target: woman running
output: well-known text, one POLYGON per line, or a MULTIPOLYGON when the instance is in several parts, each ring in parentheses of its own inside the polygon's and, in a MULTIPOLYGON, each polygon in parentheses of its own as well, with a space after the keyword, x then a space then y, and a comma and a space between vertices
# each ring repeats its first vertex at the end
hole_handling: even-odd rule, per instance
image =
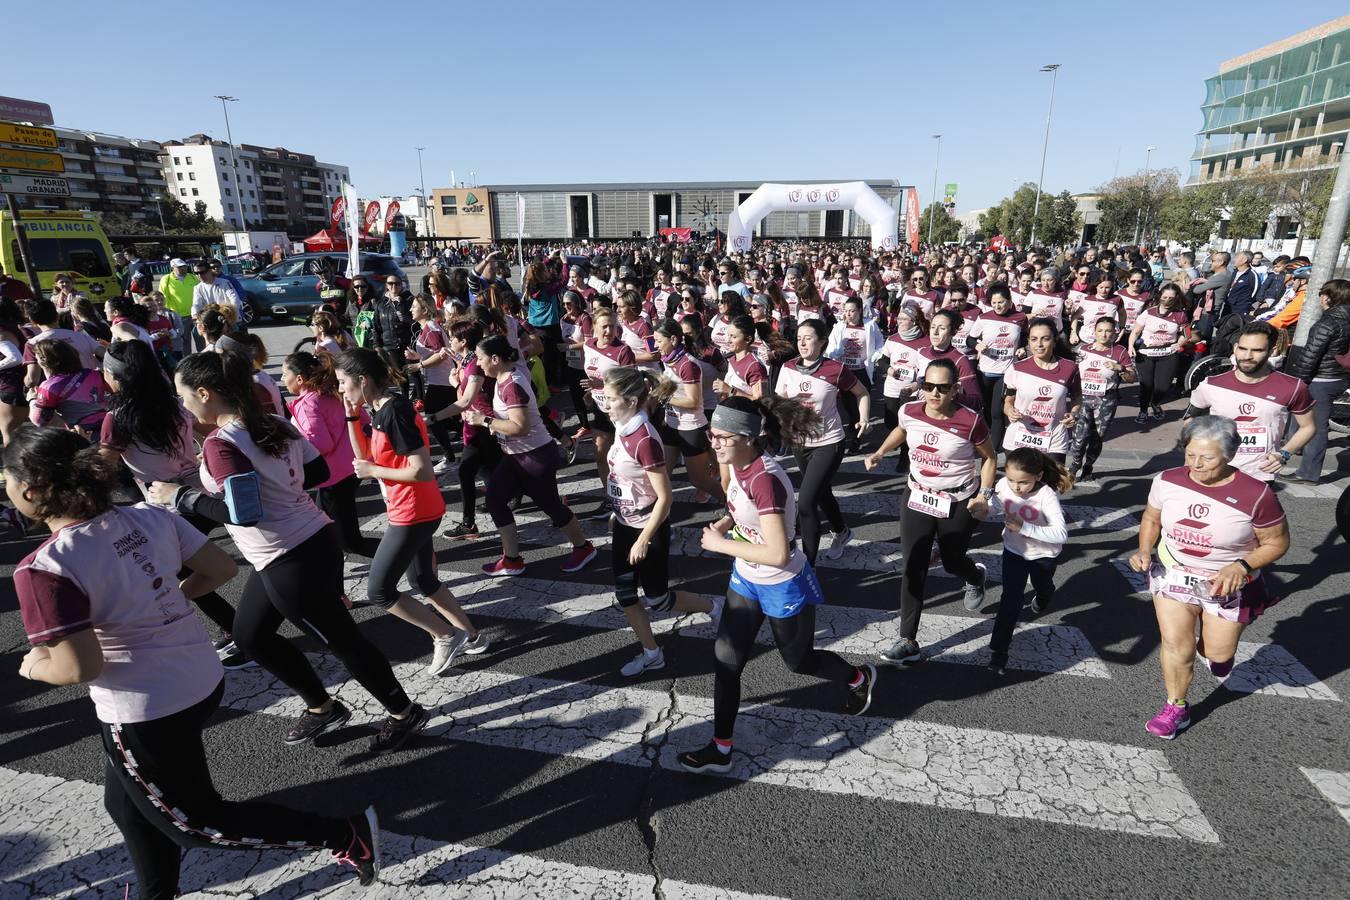
POLYGON ((704 396, 704 372, 696 360, 697 350, 691 337, 673 320, 667 319, 655 331, 654 338, 666 375, 674 384, 674 390, 665 402, 665 418, 657 427, 665 450, 668 475, 672 472, 677 454, 683 458, 689 480, 700 494, 724 502, 722 486, 714 474, 711 464, 704 396))
POLYGON ((240 553, 254 568, 245 583, 235 616, 234 638, 241 650, 297 693, 307 709, 285 735, 285 743, 307 742, 352 717, 345 705, 331 696, 304 655, 277 632, 284 620, 329 650, 390 714, 369 746, 376 753, 393 752, 427 724, 430 717, 424 708, 408 699, 382 653, 361 634, 342 602, 343 555, 327 517, 314 505, 305 490, 327 479, 327 467, 316 450, 282 419, 262 413, 254 393, 249 361, 238 353, 203 353, 187 356, 176 369, 175 382, 185 409, 199 421, 217 426, 202 445, 201 479, 206 493, 190 487, 156 482, 149 491, 153 501, 224 524, 240 553))
POLYGON ((450 377, 454 369, 450 344, 445 330, 440 321, 434 301, 423 294, 413 298, 411 306, 412 318, 419 328, 411 346, 405 352, 405 356, 423 377, 423 405, 431 430, 442 450, 443 458, 432 470, 435 475, 447 474, 456 459, 450 426, 434 418, 435 414, 453 403, 456 394, 450 383, 450 377))
POLYGON ((572 549, 559 566, 564 573, 575 573, 589 564, 596 556, 596 548, 584 537, 579 521, 558 495, 556 475, 560 462, 558 449, 542 423, 527 375, 519 365, 520 355, 501 335, 480 341, 476 350, 478 364, 486 376, 495 381, 491 417, 470 409, 463 414, 467 424, 484 427, 501 442, 503 456, 489 477, 485 502, 501 537, 502 557, 481 567, 484 574, 495 576, 520 575, 525 570, 515 519, 508 503, 519 494, 529 495, 571 543, 572 549))
POLYGON ((723 355, 729 358, 732 352, 730 329, 732 321, 741 316, 748 318, 744 297, 736 291, 722 291, 717 296, 717 312, 709 321, 708 326, 710 330, 712 343, 723 355))
POLYGON ((326 310, 316 310, 311 319, 311 329, 315 339, 315 352, 326 353, 335 357, 356 345, 334 313, 326 310))
POLYGON ((1073 320, 1069 337, 1072 344, 1082 347, 1092 344, 1096 339, 1096 326, 1101 319, 1106 318, 1117 322, 1117 334, 1126 327, 1126 312, 1120 297, 1115 294, 1113 280, 1108 276, 1099 279, 1092 288, 1093 293, 1080 300, 1075 304, 1072 315, 1073 320))
POLYGON ((1103 448, 1105 438, 1116 413, 1120 385, 1138 380, 1133 361, 1124 347, 1117 343, 1117 319, 1105 315, 1095 323, 1095 339, 1090 345, 1080 344, 1078 363, 1083 401, 1071 435, 1067 467, 1077 480, 1086 482, 1093 479, 1093 467, 1103 448))
MULTIPOLYGON (((843 303, 841 321, 837 322, 829 336, 824 355, 840 362, 861 385, 864 395, 870 396, 872 385, 872 373, 876 358, 881 355, 885 341, 875 320, 864 321, 862 301, 855 295, 850 295, 843 303)), ((840 396, 844 429, 843 446, 846 452, 857 452, 861 436, 867 429, 861 429, 861 409, 852 392, 848 391, 840 396)))
POLYGON ((839 683, 846 690, 845 712, 859 716, 869 709, 877 675, 871 663, 856 668, 837 654, 814 648, 816 608, 825 598, 811 565, 794 545, 796 502, 790 479, 767 450, 785 445, 801 445, 820 427, 819 416, 803 404, 770 395, 760 402, 736 396, 719 403, 710 423, 713 446, 728 483, 728 514, 702 531, 702 549, 735 559, 715 645, 714 719, 713 740, 702 749, 680 754, 679 761, 687 771, 724 773, 730 770, 735 723, 740 699, 740 679, 766 615, 783 661, 793 672, 839 683))
POLYGON ((35 357, 45 377, 38 386, 30 407, 30 421, 37 425, 57 424, 79 432, 90 440, 98 434, 108 406, 108 391, 100 370, 82 368, 80 355, 69 343, 57 340, 47 340, 38 345, 35 357))
POLYGON ((229 581, 238 570, 233 559, 180 517, 144 503, 122 508, 112 503, 113 471, 97 450, 72 432, 23 427, 5 451, 6 494, 23 515, 46 524, 53 535, 15 568, 14 584, 30 649, 18 667, 22 678, 53 685, 88 684, 105 752, 105 807, 123 835, 142 897, 164 900, 178 896, 182 850, 187 848, 331 850, 339 863, 353 865, 363 886, 373 882, 379 868, 377 818, 373 807, 345 821, 262 801, 226 801, 213 785, 201 734, 219 706, 225 689, 220 664, 189 602, 229 581), (180 583, 175 573, 191 571, 180 583))
POLYGON ((652 324, 642 316, 642 298, 636 291, 623 291, 616 297, 615 306, 620 333, 620 339, 633 353, 638 366, 659 371, 660 367, 660 358, 653 345, 652 338, 652 324))
POLYGON ((1073 479, 1064 467, 1039 450, 1020 448, 1009 453, 1005 461, 1004 475, 995 486, 996 503, 1001 504, 1003 518, 1002 589, 990 643, 991 655, 988 668, 997 674, 1005 674, 1013 631, 1025 602, 1025 590, 1029 578, 1033 587, 1032 612, 1038 615, 1046 609, 1055 591, 1054 577, 1058 558, 1068 537, 1067 524, 1057 496, 1073 487, 1073 479))
POLYGON ((741 396, 756 401, 769 392, 767 369, 752 352, 753 343, 757 335, 753 320, 747 315, 740 315, 731 321, 726 330, 726 342, 730 352, 727 358, 727 369, 721 378, 714 382, 714 389, 721 400, 731 396, 741 396))
POLYGON ((1007 452, 1023 446, 1040 450, 1061 464, 1066 460, 1071 432, 1076 425, 1082 407, 1083 397, 1079 368, 1067 354, 1061 355, 1060 338, 1053 319, 1032 319, 1027 328, 1028 358, 1015 363, 1004 376, 1004 416, 1010 424, 1004 436, 1003 449, 1007 452))
POLYGON ((1064 317, 1067 292, 1060 288, 1058 276, 1054 268, 1048 267, 1041 271, 1038 284, 1027 298, 1029 308, 1028 319, 1047 318, 1053 321, 1059 333, 1064 331, 1064 317))
POLYGON ((1146 424, 1149 419, 1160 421, 1165 417, 1160 403, 1166 402, 1168 392, 1177 375, 1182 354, 1192 341, 1190 320, 1184 308, 1184 294, 1179 286, 1169 283, 1159 291, 1156 305, 1145 308, 1134 323, 1128 343, 1129 352, 1137 367, 1139 379, 1139 411, 1135 419, 1136 424, 1146 424))
POLYGON ((573 441, 579 441, 591 435, 590 420, 585 400, 587 383, 585 369, 584 345, 592 337, 593 329, 592 320, 587 311, 586 301, 581 294, 572 289, 563 293, 563 314, 560 325, 563 336, 562 348, 566 365, 565 376, 574 411, 578 419, 578 429, 573 435, 573 441))
MULTIPOLYGON (((602 484, 608 484, 607 456, 614 439, 615 427, 607 414, 607 401, 604 391, 604 376, 608 370, 617 366, 635 366, 636 360, 633 351, 618 340, 619 329, 614 312, 606 307, 597 307, 592 313, 593 336, 583 346, 585 372, 588 380, 592 422, 595 444, 595 462, 602 484)), ((607 495, 602 501, 594 514, 595 518, 607 518, 613 511, 607 495)))
POLYGON ((996 448, 1001 447, 1007 425, 1003 412, 1004 379, 1009 368, 1013 365, 1017 352, 1025 346, 1027 323, 1026 314, 1014 309, 1011 292, 1007 285, 1001 282, 990 287, 988 297, 992 311, 984 313, 972 324, 969 340, 973 341, 976 352, 976 365, 986 421, 991 431, 991 440, 996 448))
MULTIPOLYGON (((1139 316, 1152 300, 1152 292, 1143 289, 1146 276, 1145 272, 1139 268, 1133 268, 1127 273, 1125 286, 1120 290, 1118 295, 1126 314, 1125 326, 1122 334, 1128 335, 1132 332, 1139 316)), ((1178 308, 1183 308, 1184 304, 1177 303, 1178 308)))
POLYGON ((616 366, 604 375, 610 416, 616 427, 616 439, 609 452, 607 493, 614 506, 612 561, 617 601, 641 645, 640 652, 619 671, 628 678, 665 667, 664 655, 652 634, 649 611, 702 612, 718 618, 717 605, 687 592, 669 590, 670 516, 673 495, 660 435, 645 411, 649 405, 666 401, 676 386, 647 369, 616 366))
POLYGON ((501 459, 501 447, 484 427, 472 425, 462 417, 470 409, 487 415, 492 409, 492 381, 485 376, 478 363, 475 351, 484 334, 482 326, 474 319, 460 319, 450 326, 450 346, 453 353, 465 360, 455 374, 458 396, 456 402, 427 417, 434 424, 459 415, 462 422, 462 454, 458 472, 461 500, 461 521, 444 534, 452 540, 471 540, 480 536, 476 526, 477 476, 482 469, 486 471, 485 482, 501 459))
POLYGON ((901 588, 900 638, 880 656, 889 663, 909 663, 923 658, 917 638, 933 544, 936 539, 944 570, 966 583, 963 601, 967 609, 978 609, 985 597, 985 567, 969 559, 970 542, 979 521, 987 516, 996 474, 996 459, 986 424, 977 412, 957 403, 958 377, 957 364, 947 358, 927 364, 921 385, 922 399, 902 407, 899 424, 865 463, 867 470, 875 469, 887 453, 908 442, 910 470, 900 521, 900 533, 905 563, 901 588))
POLYGON ((926 363, 919 351, 928 344, 928 324, 919 307, 911 302, 898 305, 895 311, 896 332, 887 338, 881 352, 887 360, 883 389, 884 423, 888 432, 898 424, 898 414, 901 406, 910 401, 918 390, 921 370, 926 363))
POLYGON ((983 410, 980 383, 967 356, 952 344, 954 337, 963 325, 963 317, 951 309, 938 309, 931 317, 928 332, 929 340, 927 345, 919 348, 924 368, 930 362, 940 359, 948 359, 956 366, 959 374, 959 386, 956 402, 979 412, 983 410))
POLYGON ((798 500, 798 521, 802 537, 802 546, 808 562, 815 565, 821 537, 820 512, 824 512, 835 537, 825 555, 827 559, 838 560, 852 538, 832 489, 832 482, 845 455, 846 437, 851 429, 856 442, 870 430, 870 397, 863 383, 841 361, 824 357, 828 332, 823 321, 812 319, 802 323, 797 332, 797 346, 801 356, 786 363, 776 389, 777 396, 795 400, 814 409, 821 422, 821 430, 793 448, 801 478, 798 500), (846 394, 853 396, 858 412, 857 421, 851 424, 845 422, 841 412, 841 397, 846 394))

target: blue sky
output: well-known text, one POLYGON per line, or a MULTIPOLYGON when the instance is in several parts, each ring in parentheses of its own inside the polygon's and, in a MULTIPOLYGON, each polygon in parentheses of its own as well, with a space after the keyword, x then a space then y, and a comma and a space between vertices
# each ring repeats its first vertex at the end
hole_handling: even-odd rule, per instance
POLYGON ((896 178, 917 185, 925 205, 931 198, 935 133, 943 133, 939 184, 959 183, 958 211, 988 206, 1038 174, 1050 76, 1037 72, 1042 63, 1061 63, 1045 180, 1046 190, 1087 191, 1114 176, 1143 169, 1146 147, 1153 144, 1152 166, 1187 169, 1206 79, 1224 60, 1344 14, 1345 3, 1309 0, 1290 6, 1232 0, 1213 12, 1174 5, 1155 9, 1113 5, 1108 15, 1080 2, 924 4, 834 2, 528 3, 288 3, 176 4, 133 15, 131 7, 80 2, 14 5, 7 12, 7 63, 0 94, 48 102, 59 125, 165 140, 202 132, 225 137, 217 94, 232 94, 231 119, 235 141, 289 148, 348 165, 362 196, 417 192, 417 145, 423 145, 427 190, 476 173, 480 183, 659 180, 896 178))

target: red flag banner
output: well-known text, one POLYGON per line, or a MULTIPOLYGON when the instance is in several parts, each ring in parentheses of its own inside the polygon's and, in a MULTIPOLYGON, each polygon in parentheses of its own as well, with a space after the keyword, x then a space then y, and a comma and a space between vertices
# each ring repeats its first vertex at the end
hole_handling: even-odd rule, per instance
POLYGON ((332 226, 336 229, 341 229, 346 207, 346 202, 344 197, 338 196, 333 203, 330 215, 330 219, 332 226))
POLYGON ((393 199, 389 204, 385 214, 384 222, 385 230, 388 231, 392 229, 395 220, 401 209, 399 201, 393 199))
POLYGON ((920 215, 916 188, 909 188, 907 200, 906 225, 908 241, 912 252, 917 253, 919 249, 919 221, 920 215))
POLYGON ((380 219, 380 211, 378 201, 369 201, 364 212, 363 229, 363 233, 369 233, 371 229, 380 219))

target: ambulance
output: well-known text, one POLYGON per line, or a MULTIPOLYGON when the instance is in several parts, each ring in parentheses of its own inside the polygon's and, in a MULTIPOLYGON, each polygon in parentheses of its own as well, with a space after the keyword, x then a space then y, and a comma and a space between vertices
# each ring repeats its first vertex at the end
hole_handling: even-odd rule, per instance
MULTIPOLYGON (((121 291, 115 269, 112 248, 96 216, 87 212, 39 211, 22 211, 22 221, 28 236, 30 249, 44 296, 50 292, 58 275, 67 274, 73 278, 76 290, 96 301, 119 295, 121 291)), ((0 261, 6 274, 25 283, 30 282, 24 265, 12 216, 8 211, 0 210, 0 261)))

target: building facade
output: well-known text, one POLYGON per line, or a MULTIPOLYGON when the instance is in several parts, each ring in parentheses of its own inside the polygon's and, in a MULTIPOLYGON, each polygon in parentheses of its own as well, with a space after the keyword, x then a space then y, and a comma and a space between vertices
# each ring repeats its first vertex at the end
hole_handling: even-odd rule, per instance
POLYGON ((159 161, 161 145, 154 140, 129 138, 54 126, 58 141, 57 151, 62 156, 71 192, 69 197, 16 195, 16 200, 25 208, 57 210, 85 210, 156 224, 155 200, 165 188, 159 161))

